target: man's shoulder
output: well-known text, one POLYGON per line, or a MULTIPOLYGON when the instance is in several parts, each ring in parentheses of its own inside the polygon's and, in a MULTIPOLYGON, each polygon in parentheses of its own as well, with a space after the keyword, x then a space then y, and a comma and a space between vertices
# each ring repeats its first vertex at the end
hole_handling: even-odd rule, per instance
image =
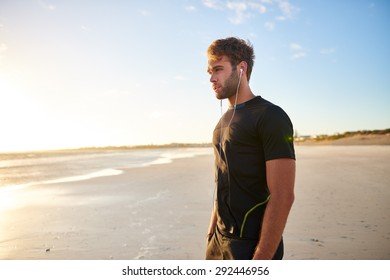
POLYGON ((256 96, 249 105, 248 107, 249 107, 253 110, 257 111, 259 113, 271 113, 284 112, 284 110, 279 106, 265 99, 260 96, 256 96))
POLYGON ((249 113, 252 119, 254 119, 257 124, 262 126, 264 123, 273 124, 275 125, 281 123, 287 123, 292 126, 291 121, 287 113, 279 106, 259 96, 257 96, 250 107, 249 113))

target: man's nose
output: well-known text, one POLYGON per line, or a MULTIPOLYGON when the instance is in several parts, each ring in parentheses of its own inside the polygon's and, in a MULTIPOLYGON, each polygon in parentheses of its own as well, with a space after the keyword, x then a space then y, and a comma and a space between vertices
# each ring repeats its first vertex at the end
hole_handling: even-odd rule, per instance
POLYGON ((216 82, 216 79, 214 74, 211 74, 210 77, 210 82, 212 83, 216 82))

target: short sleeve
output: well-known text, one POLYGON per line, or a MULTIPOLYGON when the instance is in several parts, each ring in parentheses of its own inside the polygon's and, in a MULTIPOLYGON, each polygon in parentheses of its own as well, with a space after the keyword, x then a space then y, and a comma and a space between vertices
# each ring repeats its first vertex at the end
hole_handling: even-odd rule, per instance
POLYGON ((288 158, 295 159, 295 154, 293 140, 293 127, 290 119, 286 113, 279 107, 275 105, 267 108, 263 117, 258 127, 258 131, 262 144, 266 161, 274 159, 284 158, 288 158))

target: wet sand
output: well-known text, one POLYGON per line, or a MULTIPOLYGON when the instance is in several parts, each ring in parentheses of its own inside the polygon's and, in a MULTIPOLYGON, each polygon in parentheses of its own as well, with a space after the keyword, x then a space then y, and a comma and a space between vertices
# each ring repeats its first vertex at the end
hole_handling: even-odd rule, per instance
MULTIPOLYGON (((0 193, 0 259, 73 259, 77 260, 84 259, 167 259, 204 259, 205 237, 212 205, 214 187, 213 178, 213 155, 208 155, 185 159, 175 159, 173 163, 128 169, 121 175, 96 178, 84 181, 33 186, 15 191, 0 193)), ((285 232, 285 259, 390 259, 390 146, 296 146, 297 158, 296 199, 285 232)))

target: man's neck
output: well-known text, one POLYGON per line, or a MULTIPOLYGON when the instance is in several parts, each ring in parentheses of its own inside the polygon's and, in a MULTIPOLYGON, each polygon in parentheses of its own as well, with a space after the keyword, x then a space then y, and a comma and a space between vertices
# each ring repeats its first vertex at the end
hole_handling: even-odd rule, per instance
POLYGON ((239 90, 238 95, 239 96, 234 95, 229 98, 228 97, 228 102, 229 106, 232 106, 241 104, 246 102, 254 98, 255 96, 252 92, 249 86, 244 86, 239 90))

